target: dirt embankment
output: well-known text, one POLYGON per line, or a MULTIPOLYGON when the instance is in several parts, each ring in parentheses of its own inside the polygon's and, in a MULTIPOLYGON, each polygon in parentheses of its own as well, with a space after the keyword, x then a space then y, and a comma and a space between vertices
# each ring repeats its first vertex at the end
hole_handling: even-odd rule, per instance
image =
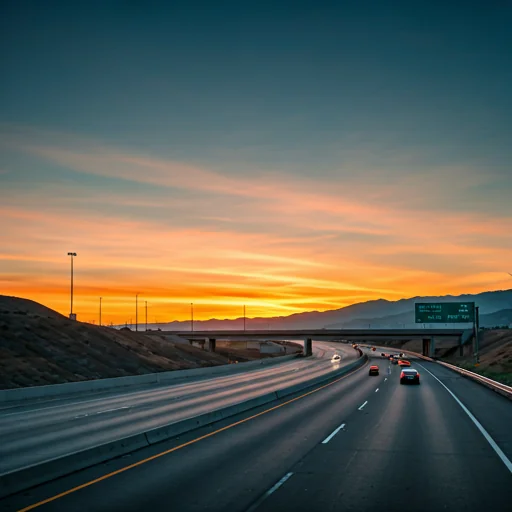
POLYGON ((184 343, 175 343, 160 336, 147 336, 143 333, 112 329, 73 321, 46 307, 30 300, 0 295, 0 389, 51 384, 144 374, 164 371, 220 365, 229 362, 224 355, 208 352, 184 343))

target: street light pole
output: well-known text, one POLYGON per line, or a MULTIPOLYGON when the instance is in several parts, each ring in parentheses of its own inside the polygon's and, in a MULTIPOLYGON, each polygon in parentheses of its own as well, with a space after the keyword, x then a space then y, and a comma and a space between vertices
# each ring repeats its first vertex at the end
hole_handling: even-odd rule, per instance
POLYGON ((100 301, 99 314, 99 324, 101 327, 102 323, 102 297, 100 297, 100 301))
POLYGON ((191 331, 192 333, 194 329, 193 328, 193 303, 191 303, 191 331))
POLYGON ((147 301, 145 301, 145 328, 146 332, 148 330, 147 327, 147 301))
POLYGON ((71 257, 71 275, 70 296, 70 319, 73 319, 73 295, 74 279, 73 262, 73 258, 77 256, 77 253, 73 252, 68 252, 67 255, 71 257))
POLYGON ((243 329, 245 332, 246 328, 246 307, 244 304, 244 327, 243 329))

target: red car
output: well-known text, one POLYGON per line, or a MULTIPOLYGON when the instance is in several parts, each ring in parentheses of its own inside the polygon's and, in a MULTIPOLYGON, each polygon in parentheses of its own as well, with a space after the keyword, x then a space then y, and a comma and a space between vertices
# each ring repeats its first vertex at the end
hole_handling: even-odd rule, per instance
POLYGON ((411 363, 409 361, 401 359, 398 360, 398 365, 402 367, 410 367, 411 365, 411 363))
POLYGON ((379 374, 379 367, 376 365, 371 365, 369 371, 369 376, 376 375, 378 376, 379 374))

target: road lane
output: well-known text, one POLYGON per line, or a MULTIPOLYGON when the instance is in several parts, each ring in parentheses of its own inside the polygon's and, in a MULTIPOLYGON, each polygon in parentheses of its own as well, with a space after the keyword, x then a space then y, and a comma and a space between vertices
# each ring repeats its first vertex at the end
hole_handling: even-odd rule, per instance
POLYGON ((430 371, 458 397, 468 408, 497 443, 509 459, 512 460, 512 437, 510 433, 512 429, 512 412, 511 401, 507 398, 496 393, 476 382, 438 364, 421 360, 418 365, 430 371))
MULTIPOLYGON (((15 510, 117 471, 121 472, 34 509, 44 511, 134 511, 141 510, 166 511, 172 508, 182 511, 266 511, 403 510, 404 506, 415 511, 506 510, 512 498, 512 476, 461 408, 434 378, 420 368, 422 382, 421 386, 401 386, 398 381, 400 368, 378 359, 381 376, 369 377, 366 367, 322 389, 266 413, 267 406, 216 425, 140 451, 125 459, 114 460, 0 502, 0 510, 15 510), (123 472, 127 465, 139 462, 170 449, 176 450, 123 472), (262 413, 258 416, 229 428, 232 423, 262 413), (202 435, 210 436, 195 442, 202 435), (287 479, 276 487, 288 475, 287 479)), ((488 411, 496 410, 494 402, 504 398, 484 388, 488 393, 488 411)), ((488 417, 479 417, 486 424, 488 417)))
POLYGON ((21 411, 1 414, 0 419, 0 474, 4 473, 87 448, 201 414, 259 396, 266 393, 329 373, 340 366, 331 364, 330 357, 336 351, 343 352, 342 366, 356 359, 356 353, 352 348, 320 342, 316 346, 317 355, 311 358, 300 359, 268 368, 186 384, 166 386, 135 392, 118 393, 98 399, 77 399, 73 402, 66 401, 59 405, 52 403, 45 407, 38 403, 21 411))
MULTIPOLYGON (((363 401, 363 397, 374 389, 377 376, 368 381, 366 366, 352 375, 343 377, 336 384, 244 423, 103 481, 43 506, 39 510, 103 510, 169 510, 169 502, 178 510, 243 510, 260 495, 261 491, 276 483, 273 479, 286 468, 301 459, 304 449, 311 449, 326 436, 363 401)), ((14 510, 116 470, 155 454, 182 444, 267 409, 263 407, 234 418, 140 451, 127 458, 117 459, 6 499, 0 502, 7 510, 14 510)), ((288 402, 290 398, 275 403, 288 402)))
MULTIPOLYGON (((352 424, 348 422, 343 434, 335 437, 327 446, 320 446, 310 452, 299 464, 287 469, 294 474, 280 489, 266 500, 260 509, 267 511, 289 510, 300 511, 323 510, 387 511, 409 509, 416 511, 460 510, 473 511, 489 510, 504 511, 508 509, 512 495, 512 476, 485 439, 460 407, 432 376, 420 370, 422 382, 420 386, 401 386, 398 382, 400 368, 393 366, 389 382, 388 392, 369 403, 365 413, 352 424)), ((500 398, 491 392, 490 398, 500 398)))

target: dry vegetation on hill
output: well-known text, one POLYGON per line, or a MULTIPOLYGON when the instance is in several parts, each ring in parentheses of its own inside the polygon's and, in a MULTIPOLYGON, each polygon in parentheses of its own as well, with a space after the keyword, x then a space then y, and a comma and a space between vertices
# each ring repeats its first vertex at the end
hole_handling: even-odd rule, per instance
POLYGON ((228 363, 226 357, 184 344, 174 343, 159 336, 101 327, 73 321, 46 307, 30 300, 4 296, 0 296, 0 389, 50 384, 151 373, 164 371, 219 365, 228 363))

